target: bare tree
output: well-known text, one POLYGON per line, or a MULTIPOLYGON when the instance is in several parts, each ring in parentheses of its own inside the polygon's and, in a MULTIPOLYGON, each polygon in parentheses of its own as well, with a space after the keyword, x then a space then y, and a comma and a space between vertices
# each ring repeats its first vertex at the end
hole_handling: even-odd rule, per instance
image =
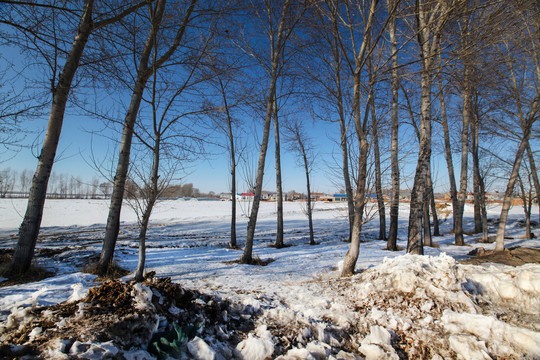
POLYGON ((139 55, 136 77, 129 107, 124 120, 123 131, 113 189, 103 244, 97 271, 102 275, 106 273, 112 261, 120 224, 120 215, 129 165, 132 139, 134 126, 140 106, 144 91, 148 80, 156 70, 163 66, 171 57, 182 42, 187 28, 193 17, 193 12, 198 0, 190 0, 181 18, 180 23, 176 25, 176 31, 173 38, 168 40, 170 44, 153 62, 151 58, 153 49, 158 40, 163 41, 160 37, 160 33, 167 0, 157 0, 155 4, 148 4, 149 16, 151 25, 143 48, 139 55))
MULTIPOLYGON (((279 114, 277 98, 277 93, 274 96, 273 116, 275 147, 275 159, 276 181, 277 205, 277 223, 275 247, 278 248, 283 248, 284 246, 283 208, 283 193, 282 184, 281 161, 280 127, 279 124, 279 114)), ((277 92, 277 86, 275 91, 277 92)))
MULTIPOLYGON (((360 101, 361 96, 362 80, 362 70, 368 59, 369 54, 380 37, 376 35, 372 41, 372 30, 376 15, 378 5, 378 1, 374 0, 366 4, 358 4, 360 12, 359 16, 363 19, 362 23, 355 25, 359 28, 354 29, 353 16, 353 4, 347 7, 347 21, 350 28, 350 44, 354 60, 350 67, 353 77, 354 82, 353 89, 353 102, 352 104, 354 116, 355 129, 358 140, 359 150, 357 186, 354 196, 354 206, 355 210, 351 238, 351 244, 345 256, 341 276, 349 276, 354 274, 357 260, 359 255, 360 239, 364 217, 364 211, 366 196, 368 157, 368 151, 369 147, 367 121, 369 117, 369 108, 372 102, 368 95, 366 110, 363 119, 360 101), (362 40, 356 38, 358 35, 362 40)), ((373 86, 373 81, 370 81, 369 87, 373 86)), ((368 94, 372 95, 371 90, 368 94)))
MULTIPOLYGON (((243 79, 247 74, 243 72, 244 58, 242 54, 239 55, 231 49, 229 51, 234 54, 232 59, 226 58, 226 60, 218 63, 214 63, 210 70, 212 74, 212 78, 208 83, 216 90, 215 100, 207 100, 207 104, 203 105, 206 109, 206 114, 211 118, 212 129, 218 129, 224 136, 226 140, 222 143, 218 141, 219 145, 227 150, 229 157, 229 168, 231 176, 230 190, 231 194, 231 225, 229 247, 233 249, 237 248, 236 220, 237 212, 237 202, 236 197, 238 181, 238 165, 245 148, 245 146, 240 135, 243 131, 240 117, 236 115, 236 111, 238 111, 248 104, 248 98, 247 94, 250 90, 243 87, 244 84, 238 79, 243 79)), ((232 42, 237 41, 234 37, 232 42)))
POLYGON ((288 144, 288 148, 299 156, 305 172, 306 177, 307 197, 307 205, 306 209, 309 225, 309 229, 310 245, 315 245, 313 226, 312 213, 313 209, 311 195, 310 174, 312 170, 315 159, 313 146, 313 142, 307 134, 303 125, 299 120, 286 122, 285 126, 286 132, 285 139, 288 144))
POLYGON ((5 168, 0 171, 0 198, 4 198, 12 191, 13 191, 16 179, 15 175, 12 169, 10 168, 5 168))
POLYGON ((266 30, 266 35, 270 43, 270 65, 267 69, 270 83, 267 94, 263 136, 259 156, 253 203, 248 223, 246 241, 243 255, 240 260, 241 263, 248 264, 252 263, 252 252, 256 223, 261 199, 266 156, 269 139, 270 127, 274 110, 277 80, 279 76, 279 67, 286 43, 294 28, 298 19, 297 14, 292 15, 291 8, 295 8, 296 4, 292 4, 292 0, 284 0, 284 3, 276 4, 280 7, 275 7, 269 3, 264 3, 262 10, 254 9, 256 14, 263 23, 266 30), (280 9, 279 15, 275 13, 276 9, 280 9))

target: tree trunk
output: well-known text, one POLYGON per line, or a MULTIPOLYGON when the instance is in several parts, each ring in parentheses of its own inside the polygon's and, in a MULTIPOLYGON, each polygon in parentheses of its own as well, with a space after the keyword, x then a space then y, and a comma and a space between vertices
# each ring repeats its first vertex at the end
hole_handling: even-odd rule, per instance
POLYGON ((477 164, 474 164, 474 156, 473 159, 473 194, 474 216, 474 227, 475 225, 474 232, 476 234, 482 232, 482 223, 480 199, 480 193, 479 180, 476 174, 475 168, 477 164))
POLYGON ((281 171, 280 148, 279 123, 278 118, 277 100, 276 98, 277 94, 274 94, 274 110, 273 108, 275 147, 275 159, 276 181, 277 203, 277 229, 275 245, 276 248, 284 248, 283 209, 283 204, 282 181, 281 171))
POLYGON ((278 28, 277 40, 274 45, 272 33, 270 38, 271 48, 271 65, 269 94, 266 105, 265 125, 264 126, 263 137, 259 156, 254 198, 251 211, 248 222, 246 241, 244 251, 240 261, 243 264, 252 264, 252 251, 256 224, 262 191, 265 162, 269 138, 270 127, 272 119, 273 107, 275 100, 277 77, 278 79, 278 67, 281 51, 285 41, 284 36, 284 29, 290 1, 286 0, 283 5, 280 21, 278 28))
POLYGON ((354 214, 355 210, 353 196, 353 189, 350 178, 349 167, 348 142, 347 139, 347 128, 345 118, 343 103, 343 99, 339 75, 336 74, 337 91, 340 129, 340 135, 341 139, 340 143, 342 154, 342 169, 345 187, 345 191, 347 196, 349 231, 349 235, 348 242, 350 242, 352 237, 352 230, 354 219, 354 214))
POLYGON ((338 21, 336 12, 333 12, 332 22, 333 26, 333 38, 331 43, 334 60, 334 77, 336 85, 336 100, 338 111, 340 130, 340 144, 342 155, 342 171, 344 180, 345 190, 347 196, 349 231, 349 236, 347 242, 351 241, 353 221, 354 221, 354 211, 353 190, 349 170, 349 156, 348 151, 347 128, 343 99, 343 93, 341 83, 341 58, 338 21))
MULTIPOLYGON (((391 251, 397 251, 397 237, 399 214, 399 203, 400 185, 399 162, 398 135, 399 125, 398 114, 399 86, 397 49, 396 26, 396 17, 392 14, 392 19, 388 22, 392 56, 392 89, 391 112, 391 160, 392 182, 392 197, 390 207, 390 220, 387 244, 387 249, 391 251)), ((387 2, 389 10, 391 1, 389 0, 387 2)))
POLYGON ((464 235, 463 224, 464 208, 467 195, 468 155, 469 131, 471 112, 471 92, 469 74, 469 64, 464 64, 463 83, 463 88, 462 99, 463 103, 462 120, 461 147, 461 164, 460 185, 457 200, 457 204, 458 208, 456 212, 455 227, 455 245, 462 246, 464 245, 464 235))
POLYGON ((41 224, 48 183, 54 162, 63 122, 67 102, 71 88, 72 82, 88 39, 92 30, 92 22, 93 0, 85 0, 84 9, 80 20, 79 27, 57 84, 53 92, 53 98, 48 125, 35 174, 32 180, 26 213, 19 229, 18 242, 14 252, 10 268, 10 274, 17 275, 25 272, 30 268, 41 224))
POLYGON ((219 82, 222 95, 226 112, 227 119, 229 146, 229 152, 231 164, 231 222, 230 239, 229 248, 234 249, 237 247, 236 234, 236 157, 234 139, 234 134, 232 128, 232 118, 230 113, 227 99, 224 86, 220 77, 219 82))
POLYGON ((430 196, 429 195, 429 189, 425 194, 423 217, 424 240, 424 245, 427 246, 432 247, 432 238, 431 231, 430 220, 429 205, 430 207, 429 200, 430 196))
POLYGON ((156 199, 149 199, 149 203, 148 203, 142 218, 141 227, 139 235, 138 263, 134 279, 137 282, 142 282, 144 279, 144 274, 146 255, 146 244, 145 246, 146 235, 150 218, 156 199))
POLYGON ((365 202, 365 191, 367 179, 367 162, 368 142, 364 137, 358 141, 360 148, 359 165, 358 186, 356 190, 354 200, 355 208, 351 242, 350 246, 345 256, 343 266, 341 273, 342 277, 354 275, 356 266, 359 255, 360 243, 363 221, 363 217, 365 202))
POLYGON ((231 230, 229 247, 234 250, 237 246, 236 235, 236 161, 234 151, 231 151, 231 160, 233 160, 231 167, 231 208, 231 230))
POLYGON ((427 180, 428 180, 429 202, 429 204, 431 208, 431 212, 433 224, 433 236, 441 236, 439 226, 439 222, 438 218, 436 205, 435 200, 435 193, 434 193, 432 177, 431 170, 431 165, 429 171, 428 169, 429 176, 427 180))
POLYGON ((536 166, 535 164, 534 155, 530 146, 530 142, 527 142, 526 148, 531 172, 534 185, 536 192, 536 196, 537 202, 539 209, 539 225, 540 223, 540 183, 536 166))
POLYGON ((516 153, 512 170, 507 186, 504 197, 502 209, 501 208, 500 220, 496 237, 496 243, 495 250, 499 252, 504 251, 504 244, 505 230, 508 214, 511 204, 512 195, 514 187, 519 175, 519 170, 526 146, 530 137, 532 122, 525 130, 523 137, 519 147, 516 153))
POLYGON ((449 178, 450 192, 450 196, 452 204, 453 220, 453 233, 455 233, 457 213, 458 209, 457 198, 457 187, 456 183, 453 163, 449 129, 448 125, 448 121, 446 109, 446 101, 445 103, 443 88, 441 74, 438 74, 438 83, 439 91, 438 93, 441 112, 442 123, 444 138, 445 158, 446 160, 449 178))
POLYGON ((429 69, 424 65, 422 65, 421 98, 421 112, 420 139, 418 159, 414 180, 413 188, 411 192, 408 237, 407 252, 412 254, 423 255, 423 245, 422 232, 424 212, 424 198, 426 191, 426 183, 429 167, 429 162, 431 154, 431 145, 430 141, 431 133, 431 78, 429 69))
MULTIPOLYGON (((354 202, 354 214, 353 227, 351 233, 351 244, 345 256, 341 276, 349 276, 354 274, 359 254, 360 244, 360 239, 362 228, 366 193, 367 175, 367 162, 369 146, 367 138, 367 128, 366 124, 369 117, 369 107, 372 103, 372 99, 368 98, 366 111, 363 122, 361 117, 360 100, 360 94, 362 86, 361 79, 362 68, 365 62, 365 58, 368 47, 371 47, 371 34, 378 1, 373 0, 370 5, 369 15, 364 30, 363 40, 361 44, 361 47, 357 53, 354 38, 351 39, 355 57, 355 64, 353 76, 353 101, 352 105, 354 117, 356 135, 358 139, 359 147, 358 179, 354 202)), ((373 86, 372 80, 369 87, 373 86)), ((374 94, 370 91, 371 96, 374 94)))
MULTIPOLYGON (((480 230, 482 233, 482 242, 488 242, 488 232, 487 215, 485 191, 485 187, 483 179, 480 172, 479 149, 479 119, 478 110, 476 110, 473 115, 471 124, 472 150, 473 166, 474 178, 477 185, 475 188, 475 203, 477 197, 478 207, 480 211, 480 230)), ((476 208, 475 211, 475 229, 478 230, 476 227, 476 208)))
POLYGON ((307 193, 307 211, 309 227, 310 245, 316 245, 314 238, 314 234, 312 216, 312 212, 311 191, 310 182, 309 169, 309 165, 305 149, 302 143, 299 143, 303 158, 304 163, 304 167, 306 175, 307 193))
POLYGON ((532 198, 532 190, 529 191, 529 195, 528 197, 524 186, 522 178, 518 174, 518 181, 520 186, 521 198, 523 202, 523 206, 525 218, 525 236, 524 234, 525 239, 531 239, 531 220, 532 198))
POLYGON ((158 197, 159 191, 159 187, 158 183, 159 177, 160 152, 161 136, 156 133, 155 144, 153 151, 153 162, 151 180, 151 188, 148 197, 141 224, 141 227, 139 235, 139 255, 138 264, 134 280, 137 282, 142 282, 144 278, 144 274, 146 254, 146 247, 145 243, 148 226, 152 211, 158 197))
POLYGON ((373 131, 374 151, 375 171, 375 187, 377 199, 378 206, 379 222, 379 240, 386 240, 386 219, 385 208, 382 190, 382 177, 380 157, 379 143, 378 130, 378 125, 376 120, 376 116, 375 107, 372 103, 371 111, 372 115, 373 131))
POLYGON ((417 0, 415 4, 415 11, 417 34, 421 63, 421 74, 420 135, 418 159, 411 196, 409 220, 407 252, 412 254, 423 255, 423 242, 422 235, 424 198, 426 191, 426 182, 429 176, 431 152, 431 93, 434 58, 439 52, 441 34, 448 15, 447 4, 439 3, 432 9, 429 3, 417 0))

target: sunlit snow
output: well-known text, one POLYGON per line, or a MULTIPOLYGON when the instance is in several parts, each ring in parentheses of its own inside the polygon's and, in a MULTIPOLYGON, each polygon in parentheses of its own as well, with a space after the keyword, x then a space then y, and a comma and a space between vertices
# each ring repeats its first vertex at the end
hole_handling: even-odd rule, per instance
MULTIPOLYGON (((438 247, 425 248, 426 256, 405 255, 405 251, 389 252, 384 250, 385 242, 378 240, 378 217, 365 225, 356 276, 339 279, 339 266, 349 246, 345 204, 316 203, 314 218, 316 246, 310 246, 307 223, 301 203, 285 203, 285 243, 292 246, 282 249, 269 247, 276 238, 275 203, 262 203, 257 226, 254 256, 275 261, 263 267, 229 263, 240 258, 241 250, 227 249, 230 226, 230 202, 190 202, 169 200, 159 203, 154 212, 147 240, 147 270, 173 279, 184 287, 215 295, 262 311, 255 329, 234 350, 234 354, 245 359, 265 359, 273 356, 278 342, 273 329, 277 327, 295 332, 294 342, 279 359, 381 359, 400 359, 400 351, 407 350, 410 358, 421 357, 421 349, 431 348, 430 358, 486 359, 512 356, 530 358, 540 358, 540 264, 531 264, 515 267, 498 264, 462 265, 456 262, 476 247, 493 248, 494 244, 477 244, 478 235, 466 236, 467 246, 452 246, 451 217, 441 224, 443 236, 433 238, 438 247), (349 349, 343 351, 339 333, 349 333, 349 349), (394 347, 399 337, 401 349, 394 347)), ((68 248, 61 257, 35 258, 39 265, 56 270, 57 276, 39 282, 0 288, 0 315, 3 322, 24 316, 27 307, 79 300, 93 284, 94 276, 79 272, 85 261, 100 252, 108 203, 102 200, 48 200, 45 207, 40 240, 37 247, 57 248, 83 246, 71 254, 68 248)), ((122 213, 122 227, 115 256, 121 266, 132 271, 137 267, 137 227, 135 214, 126 206, 122 213)), ((0 227, 1 247, 13 247, 26 202, 22 200, 0 199, 0 227)), ((523 216, 521 207, 511 209, 506 246, 524 246, 540 248, 540 240, 523 238, 524 229, 515 222, 523 216)), ((74 344, 69 351, 92 358, 117 353, 112 343, 98 344, 74 344)), ((224 358, 219 349, 213 349, 206 340, 196 337, 187 346, 194 359, 224 358)), ((238 215, 238 242, 242 248, 246 233, 248 204, 241 204, 238 215)), ((406 248, 408 209, 406 203, 400 208, 399 247, 406 248)), ((141 286, 136 292, 137 306, 148 306, 151 291, 141 286)), ((472 229, 472 206, 466 204, 465 227, 472 229)), ((126 357, 143 359, 148 353, 134 348, 126 357)), ((500 206, 488 209, 489 218, 499 218, 500 206)), ((59 354, 63 344, 59 343, 51 354, 59 354)), ((531 216, 538 219, 537 206, 531 216)))

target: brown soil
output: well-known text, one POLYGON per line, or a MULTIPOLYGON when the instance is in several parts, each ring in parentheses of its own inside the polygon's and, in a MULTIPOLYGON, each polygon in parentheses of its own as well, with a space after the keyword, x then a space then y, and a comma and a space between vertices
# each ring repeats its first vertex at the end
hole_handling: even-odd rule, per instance
POLYGON ((465 260, 459 262, 463 264, 472 264, 476 265, 488 262, 500 263, 512 266, 520 266, 529 263, 540 263, 540 249, 523 247, 510 247, 501 252, 497 252, 493 250, 486 250, 483 248, 477 248, 468 254, 476 257, 465 260))

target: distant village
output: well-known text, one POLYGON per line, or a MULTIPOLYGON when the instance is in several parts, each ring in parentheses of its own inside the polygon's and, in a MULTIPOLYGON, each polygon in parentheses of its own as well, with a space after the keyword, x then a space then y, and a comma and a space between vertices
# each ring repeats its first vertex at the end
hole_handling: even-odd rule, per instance
MULTIPOLYGON (((333 194, 321 193, 311 193, 311 200, 325 202, 347 202, 347 195, 342 192, 333 194)), ((283 201, 307 201, 307 195, 303 193, 288 192, 283 194, 283 201)), ((491 193, 486 193, 486 201, 490 203, 495 203, 502 202, 505 193, 496 191, 491 193)), ((261 195, 261 200, 270 202, 277 201, 278 197, 276 191, 263 191, 261 195)), ((237 193, 235 196, 236 201, 252 201, 256 195, 251 192, 237 193)), ((443 193, 435 193, 435 200, 439 202, 447 202, 451 201, 450 192, 443 193)), ((400 191, 400 200, 406 202, 410 201, 410 191, 400 191)), ((221 193, 218 198, 222 201, 232 201, 233 197, 231 193, 221 193)), ((383 193, 383 201, 391 201, 391 193, 388 191, 383 193)), ((466 195, 466 202, 471 203, 474 201, 474 194, 471 192, 466 195)), ((512 201, 512 205, 523 205, 522 199, 516 197, 512 201)), ((367 193, 368 200, 376 201, 378 196, 374 193, 367 193)), ((537 198, 533 193, 533 201, 537 198)))

